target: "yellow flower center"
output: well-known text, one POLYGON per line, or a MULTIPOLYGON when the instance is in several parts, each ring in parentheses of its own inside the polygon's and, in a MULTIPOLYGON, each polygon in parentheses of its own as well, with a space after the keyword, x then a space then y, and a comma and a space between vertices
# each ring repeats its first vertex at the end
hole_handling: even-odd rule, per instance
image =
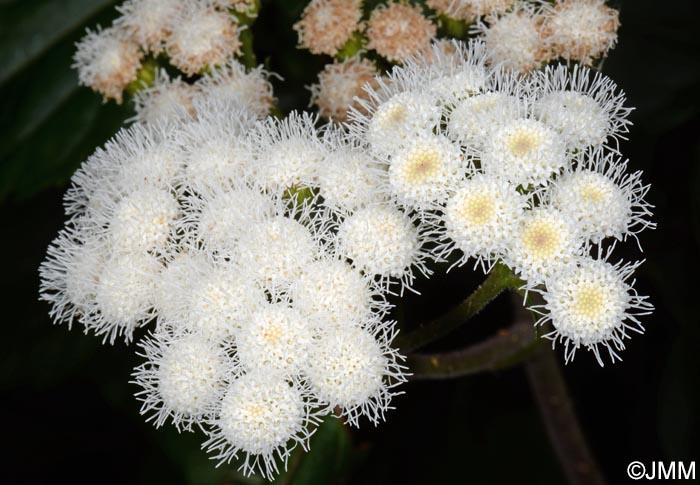
POLYGON ((572 306, 573 313, 581 318, 590 321, 595 321, 601 318, 606 308, 607 299, 605 293, 599 288, 589 284, 585 284, 578 288, 572 306))
POLYGON ((523 244, 528 252, 537 259, 545 259, 551 257, 561 245, 562 235, 556 226, 547 221, 534 221, 525 228, 521 237, 523 244))
POLYGON ((460 219, 468 224, 472 226, 482 226, 494 220, 496 212, 496 207, 493 199, 490 194, 477 194, 465 198, 460 205, 457 210, 460 219))

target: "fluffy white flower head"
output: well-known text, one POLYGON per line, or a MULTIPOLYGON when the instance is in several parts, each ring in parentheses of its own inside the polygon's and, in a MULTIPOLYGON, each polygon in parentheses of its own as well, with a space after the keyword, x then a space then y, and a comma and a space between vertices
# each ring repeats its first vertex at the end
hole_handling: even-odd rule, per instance
POLYGON ((525 72, 538 68, 547 56, 545 46, 540 37, 538 26, 538 18, 531 3, 523 2, 518 2, 513 10, 499 17, 488 17, 488 27, 483 22, 477 25, 475 32, 480 34, 486 45, 489 53, 491 62, 512 70, 525 72))
POLYGON ((153 420, 157 427, 161 426, 170 418, 179 429, 181 425, 188 430, 192 423, 200 423, 208 416, 213 413, 222 395, 228 373, 233 370, 233 364, 218 344, 212 342, 198 334, 186 334, 175 337, 165 334, 158 334, 140 344, 144 351, 147 361, 134 371, 135 382, 144 389, 135 395, 143 402, 141 410, 141 414, 152 414, 147 420, 153 420))
POLYGON ((148 50, 158 54, 162 49, 168 26, 177 15, 179 10, 185 2, 181 0, 128 0, 116 7, 121 14, 116 23, 128 31, 144 50, 148 50))
POLYGON ((561 136, 543 123, 535 120, 527 119, 519 119, 511 122, 493 133, 486 142, 481 157, 482 166, 485 172, 499 177, 518 185, 545 185, 551 176, 566 166, 568 160, 566 154, 566 147, 561 136))
MULTIPOLYGON (((380 103, 372 113, 368 123, 366 136, 373 148, 383 152, 390 152, 399 144, 404 143, 419 134, 428 132, 436 126, 440 118, 440 110, 430 97, 418 92, 405 91, 397 94, 385 101, 380 103)), ((366 116, 357 113, 360 120, 366 116)))
POLYGON ((280 122, 270 118, 260 125, 253 135, 254 145, 259 147, 257 170, 261 185, 278 194, 304 183, 308 184, 315 181, 320 163, 324 154, 314 126, 316 119, 307 113, 301 114, 294 112, 280 122))
POLYGON ((372 422, 376 423, 383 418, 384 412, 388 409, 391 396, 392 379, 399 382, 404 378, 395 353, 391 351, 381 335, 358 327, 348 326, 328 331, 315 346, 316 358, 311 360, 307 371, 312 391, 324 402, 331 407, 339 406, 349 421, 357 426, 359 415, 366 415, 372 422))
POLYGON ((199 196, 187 197, 184 206, 186 214, 182 223, 183 232, 192 239, 192 243, 201 242, 207 251, 220 256, 230 256, 234 253, 241 238, 245 236, 250 225, 261 221, 273 213, 274 205, 270 200, 258 191, 247 187, 228 189, 205 189, 199 196))
POLYGON ((163 69, 157 72, 154 84, 150 87, 139 90, 134 97, 134 104, 136 112, 135 120, 144 123, 154 123, 160 120, 175 120, 184 119, 193 114, 192 100, 197 91, 195 86, 185 83, 180 78, 170 79, 163 69))
POLYGON ((447 131, 450 138, 466 145, 471 144, 481 145, 493 131, 518 118, 518 101, 514 97, 498 92, 488 92, 463 99, 452 109, 447 126, 447 131))
POLYGON ((551 320, 555 330, 548 336, 554 340, 564 341, 566 346, 566 361, 572 359, 577 348, 582 345, 593 351, 599 363, 603 365, 599 353, 598 344, 607 348, 613 360, 619 358, 613 349, 624 350, 623 339, 627 337, 628 329, 642 334, 643 330, 635 315, 647 314, 652 307, 635 293, 633 288, 625 281, 637 265, 629 265, 624 267, 614 266, 600 260, 586 259, 580 262, 577 268, 552 280, 547 285, 547 290, 543 292, 545 303, 544 307, 549 313, 540 321, 551 320))
POLYGON ((610 236, 623 241, 630 235, 635 237, 638 232, 648 228, 653 229, 656 225, 650 221, 652 206, 643 199, 650 187, 641 182, 641 171, 631 173, 627 172, 627 162, 622 162, 613 155, 597 151, 592 153, 586 151, 577 157, 578 165, 576 169, 565 173, 551 185, 547 196, 551 204, 576 221, 583 236, 596 243, 610 236))
POLYGON ((520 221, 518 226, 511 239, 508 253, 504 259, 511 266, 530 284, 534 285, 544 282, 550 278, 568 270, 575 262, 575 258, 580 252, 582 244, 575 223, 555 209, 545 207, 527 211, 520 221))
POLYGON ((401 204, 411 207, 419 208, 428 208, 431 204, 444 202, 448 194, 463 177, 467 169, 459 146, 455 145, 445 137, 433 135, 423 135, 412 140, 393 154, 389 161, 389 181, 393 192, 401 204))
POLYGON ((209 432, 210 438, 204 445, 209 451, 218 453, 214 458, 224 462, 229 462, 241 451, 246 454, 242 469, 245 475, 258 471, 270 479, 277 470, 275 455, 279 456, 285 464, 292 448, 299 444, 306 448, 310 433, 309 428, 315 421, 309 410, 308 393, 297 385, 292 385, 280 374, 269 371, 252 371, 233 381, 221 402, 219 417, 213 422, 214 428, 209 432))
POLYGON ((477 174, 460 185, 458 190, 452 195, 446 205, 442 219, 445 225, 445 240, 442 244, 442 249, 448 253, 454 248, 461 250, 463 254, 460 263, 464 264, 469 257, 488 260, 503 253, 512 234, 515 230, 527 203, 527 198, 517 192, 514 186, 484 174, 477 174))
POLYGON ((164 190, 153 188, 144 188, 133 192, 120 201, 116 208, 110 224, 110 234, 117 248, 132 251, 164 250, 167 245, 174 219, 178 216, 179 210, 178 202, 172 194, 164 190))
POLYGON ((386 205, 373 205, 359 210, 347 218, 341 225, 338 232, 338 242, 341 253, 353 261, 354 266, 369 274, 408 280, 412 278, 411 266, 419 263, 421 244, 418 230, 409 217, 394 207, 386 205))
POLYGON ((113 343, 118 335, 124 335, 128 343, 131 339, 134 329, 151 318, 154 304, 155 280, 162 267, 156 258, 147 253, 124 253, 113 255, 105 264, 100 275, 96 290, 96 305, 95 312, 84 321, 86 328, 95 330, 96 335, 104 335, 104 339, 113 343))
POLYGON ((607 114, 594 99, 584 94, 572 91, 550 92, 538 100, 535 105, 535 110, 539 119, 561 133, 573 147, 578 148, 602 144, 606 139, 610 126, 610 121, 607 114))
POLYGON ((552 9, 547 9, 543 19, 542 30, 546 41, 555 54, 568 60, 575 60, 590 65, 594 59, 607 53, 617 43, 617 30, 619 26, 619 12, 606 6, 604 0, 558 0, 552 9))
POLYGON ((302 273, 293 283, 290 291, 295 307, 322 327, 337 326, 358 325, 369 317, 375 303, 373 299, 373 292, 368 280, 356 270, 343 261, 332 259, 325 259, 311 263, 305 267, 302 273))
POLYGON ((198 279, 192 285, 187 301, 186 313, 179 319, 173 322, 187 329, 194 330, 214 341, 230 340, 245 323, 255 311, 263 306, 266 300, 263 292, 242 270, 231 263, 222 263, 212 266, 200 268, 201 276, 191 275, 198 279))
POLYGON ((331 141, 331 146, 319 168, 318 177, 318 185, 326 207, 331 209, 350 212, 364 205, 382 200, 380 174, 382 170, 380 164, 373 159, 368 151, 358 146, 350 146, 342 144, 336 139, 331 141))
POLYGON ((299 373, 308 362, 314 335, 314 324, 305 315, 283 303, 278 303, 261 306, 243 326, 236 336, 237 351, 242 366, 248 370, 262 369, 272 369, 291 376, 299 373))
POLYGON ((261 65, 247 72, 245 66, 235 59, 231 59, 223 66, 210 73, 204 75, 196 84, 197 88, 207 95, 233 102, 245 107, 255 114, 259 119, 268 115, 275 101, 271 84, 268 79, 270 75, 261 65))
POLYGON ((284 217, 279 217, 253 225, 249 229, 249 235, 240 242, 240 260, 246 270, 268 288, 275 288, 288 285, 314 257, 316 250, 313 237, 309 230, 303 225, 295 220, 284 217))
POLYGON ((46 258, 42 263, 39 270, 41 280, 40 293, 40 299, 47 301, 51 304, 50 315, 56 323, 65 322, 70 326, 74 320, 87 312, 90 305, 94 300, 100 272, 108 249, 105 244, 94 236, 83 231, 77 231, 69 226, 61 231, 48 248, 46 258))

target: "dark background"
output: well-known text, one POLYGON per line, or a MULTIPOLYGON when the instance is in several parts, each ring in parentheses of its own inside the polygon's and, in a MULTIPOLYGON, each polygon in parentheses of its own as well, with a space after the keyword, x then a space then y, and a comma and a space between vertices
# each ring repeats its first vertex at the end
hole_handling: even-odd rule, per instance
MULTIPOLYGON (((128 106, 102 105, 98 95, 77 86, 75 73, 69 67, 74 44, 86 26, 106 25, 114 15, 113 2, 102 0, 0 0, 0 294, 2 299, 0 341, 1 482, 8 483, 223 483, 238 480, 232 468, 215 468, 199 448, 202 436, 155 429, 140 418, 129 375, 139 359, 124 344, 103 347, 98 339, 50 322, 47 305, 38 301, 38 268, 47 246, 64 222, 61 200, 68 178, 86 156, 113 134, 130 113, 128 106)), ((622 12, 619 44, 603 68, 627 93, 635 124, 621 150, 652 185, 648 198, 656 207, 657 230, 641 234, 642 255, 632 241, 617 249, 618 257, 647 260, 637 273, 639 292, 650 295, 657 312, 643 320, 648 332, 631 340, 621 362, 601 368, 584 351, 564 370, 581 424, 595 455, 611 483, 626 483, 626 465, 631 461, 699 460, 700 288, 699 243, 700 239, 700 3, 696 0, 627 0, 618 2, 622 12)), ((519 368, 450 381, 406 384, 386 422, 374 430, 371 425, 349 432, 335 422, 325 424, 307 457, 293 457, 296 474, 285 479, 296 483, 565 483, 534 403, 523 371, 519 368)), ((290 26, 297 19, 304 1, 266 1, 254 30, 257 55, 287 80, 275 86, 282 110, 307 106, 309 85, 326 60, 295 49, 296 38, 290 26)), ((405 302, 412 320, 419 321, 469 293, 479 280, 465 271, 437 277, 423 296, 405 302)), ((455 339, 467 340, 493 333, 508 316, 508 299, 503 297, 455 339)))

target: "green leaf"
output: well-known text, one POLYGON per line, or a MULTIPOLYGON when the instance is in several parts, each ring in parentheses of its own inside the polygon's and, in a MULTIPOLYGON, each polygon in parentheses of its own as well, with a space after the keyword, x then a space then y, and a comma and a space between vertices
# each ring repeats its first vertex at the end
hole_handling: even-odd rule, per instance
POLYGON ((352 451, 349 433, 345 425, 336 416, 327 416, 317 430, 310 441, 310 451, 305 453, 300 447, 292 454, 287 472, 279 476, 275 483, 282 485, 310 485, 338 483, 348 470, 352 457, 352 451))
MULTIPOLYGON (((86 88, 78 86, 77 75, 71 66, 76 41, 82 36, 85 24, 92 25, 113 18, 116 12, 113 8, 102 9, 97 16, 93 15, 97 7, 112 4, 106 1, 90 2, 91 7, 77 13, 76 5, 84 3, 73 0, 50 2, 54 7, 40 6, 34 12, 26 6, 39 4, 33 0, 25 2, 14 2, 0 7, 0 55, 10 60, 26 50, 21 44, 23 29, 36 29, 35 36, 46 40, 48 31, 63 29, 61 36, 52 38, 56 42, 44 44, 33 51, 36 55, 26 56, 18 69, 9 74, 12 78, 7 78, 3 70, 1 79, 5 81, 0 87, 0 96, 3 100, 0 110, 0 200, 9 197, 26 198, 45 188, 64 184, 83 160, 116 131, 131 113, 126 107, 109 104, 102 106, 100 97, 86 88), (39 12, 51 17, 40 22, 39 12), (61 12, 53 10, 59 3, 65 7, 61 12)), ((2 62, 0 69, 6 69, 8 63, 2 62)))
POLYGON ((4 82, 34 61, 70 32, 80 28, 93 16, 104 8, 113 4, 115 0, 16 0, 0 5, 0 76, 0 83, 4 82))

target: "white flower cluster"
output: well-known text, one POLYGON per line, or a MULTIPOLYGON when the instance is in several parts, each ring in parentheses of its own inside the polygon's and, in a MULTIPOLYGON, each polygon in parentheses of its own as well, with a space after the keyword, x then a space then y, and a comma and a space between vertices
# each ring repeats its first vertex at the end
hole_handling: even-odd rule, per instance
POLYGON ((460 266, 471 260, 487 272, 500 261, 526 281, 525 290, 542 293, 544 304, 535 308, 555 327, 549 338, 565 343, 567 361, 581 345, 593 352, 602 366, 601 346, 615 359, 632 331, 644 331, 637 318, 652 309, 628 281, 637 264, 607 263, 615 244, 654 226, 640 172, 629 173, 617 150, 630 124, 624 96, 609 79, 586 68, 560 66, 524 75, 489 65, 483 42, 432 48, 366 87, 367 99, 357 98, 346 125, 317 127, 317 118, 295 112, 283 120, 257 118, 260 113, 209 86, 210 96, 193 99, 191 111, 126 128, 93 154, 75 176, 64 201, 69 222, 51 246, 41 270, 42 298, 50 302, 55 321, 76 322, 112 343, 120 336, 130 342, 137 328, 155 320, 155 329, 139 343, 145 362, 134 371, 144 412, 157 426, 170 421, 181 430, 201 426, 209 436, 204 445, 222 463, 244 454, 242 470, 272 476, 296 444, 306 447, 320 416, 336 411, 355 425, 363 415, 375 423, 383 418, 398 385, 406 379, 401 356, 390 346, 397 329, 387 319, 387 294, 412 290, 416 274, 431 275, 430 262, 449 260, 460 266))
MULTIPOLYGON (((96 151, 75 175, 64 201, 69 222, 51 246, 41 270, 42 297, 52 304, 51 314, 57 322, 77 323, 111 343, 121 337, 130 342, 138 328, 155 320, 155 329, 138 344, 145 361, 133 373, 143 411, 157 426, 170 422, 180 429, 204 428, 208 437, 204 445, 222 463, 243 455, 242 470, 272 477, 297 443, 304 448, 323 414, 338 413, 355 426, 363 416, 375 424, 383 419, 397 385, 405 380, 402 358, 390 345, 397 330, 385 317, 389 307, 381 286, 340 254, 328 223, 336 210, 349 210, 363 204, 369 188, 359 185, 356 192, 334 173, 322 170, 323 161, 335 158, 340 169, 367 179, 362 151, 350 145, 337 147, 339 133, 319 133, 311 116, 293 114, 283 121, 257 119, 256 114, 214 91, 211 99, 195 98, 191 118, 187 113, 121 130, 105 147, 96 151), (321 210, 319 194, 309 189, 319 178, 328 181, 328 210, 321 210)), ((413 225, 399 210, 378 205, 366 222, 384 230, 387 244, 406 244, 417 251, 413 225)), ((390 271, 401 274, 410 263, 401 247, 395 249, 390 271)), ((350 230, 346 242, 349 251, 363 249, 363 228, 350 230)), ((366 260, 373 269, 378 263, 366 260)))
MULTIPOLYGON (((377 90, 367 87, 369 99, 351 113, 348 127, 354 139, 363 141, 372 159, 384 167, 378 172, 379 192, 410 219, 421 243, 410 257, 413 267, 420 267, 423 259, 454 259, 457 266, 472 260, 486 271, 502 261, 526 282, 525 288, 542 294, 545 304, 534 308, 543 315, 539 323, 551 322, 555 330, 547 336, 565 344, 567 362, 581 346, 593 352, 602 366, 601 346, 615 361, 631 331, 644 331, 636 316, 648 313, 652 307, 627 282, 636 265, 612 265, 606 262, 616 243, 651 227, 651 206, 643 199, 649 188, 641 182, 641 172, 629 173, 619 154, 618 140, 624 137, 630 123, 624 96, 610 79, 585 67, 552 67, 526 75, 488 66, 486 45, 477 42, 457 46, 451 55, 437 47, 429 59, 418 57, 393 70, 387 80, 380 80, 377 90), (429 240, 430 251, 421 250, 429 240)), ((379 236, 367 233, 362 254, 346 254, 359 262, 379 236)), ((405 247, 395 243, 384 247, 405 247)))

